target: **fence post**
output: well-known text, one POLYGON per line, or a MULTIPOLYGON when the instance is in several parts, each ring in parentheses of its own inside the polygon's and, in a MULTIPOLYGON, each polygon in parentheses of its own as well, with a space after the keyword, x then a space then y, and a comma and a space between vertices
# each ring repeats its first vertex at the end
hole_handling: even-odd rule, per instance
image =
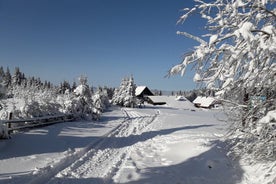
MULTIPOLYGON (((9 112, 8 116, 8 120, 12 120, 13 113, 11 112, 9 112)), ((8 123, 8 128, 11 128, 11 123, 8 123)))

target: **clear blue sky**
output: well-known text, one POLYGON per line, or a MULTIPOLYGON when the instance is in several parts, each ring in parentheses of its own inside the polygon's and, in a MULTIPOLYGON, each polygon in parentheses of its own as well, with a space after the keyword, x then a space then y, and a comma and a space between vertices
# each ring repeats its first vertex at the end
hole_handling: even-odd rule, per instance
POLYGON ((176 31, 183 30, 192 33, 196 33, 202 30, 196 18, 182 25, 175 25, 181 14, 181 8, 192 7, 192 0, 22 0, 0 0, 0 66, 9 67, 11 71, 17 66, 28 76, 35 76, 52 82, 56 84, 64 80, 72 81, 77 79, 81 74, 87 76, 90 84, 96 87, 100 86, 118 87, 122 78, 133 74, 136 85, 146 85, 153 89, 171 90, 192 89, 196 87, 192 80, 193 76, 190 71, 183 77, 177 76, 169 78, 164 78, 168 70, 175 64, 179 63, 183 54, 193 48, 195 41, 176 35, 176 31))

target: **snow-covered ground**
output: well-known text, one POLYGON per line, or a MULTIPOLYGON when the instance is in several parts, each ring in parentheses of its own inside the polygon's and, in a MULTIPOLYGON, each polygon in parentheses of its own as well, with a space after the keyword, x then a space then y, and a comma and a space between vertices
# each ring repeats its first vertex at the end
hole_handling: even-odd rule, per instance
POLYGON ((115 107, 108 112, 104 113, 102 119, 98 122, 67 122, 19 133, 13 135, 11 140, 0 140, 0 183, 47 183, 51 184, 66 183, 152 183, 215 184, 229 184, 240 183, 244 184, 263 183, 271 180, 275 174, 275 165, 260 164, 258 168, 252 168, 245 164, 241 166, 238 161, 234 162, 227 157, 222 140, 227 124, 221 120, 225 119, 224 114, 217 110, 197 110, 179 106, 175 109, 172 105, 162 106, 152 106, 148 105, 144 108, 139 109, 119 108, 115 107), (265 166, 266 176, 260 177, 265 166), (252 178, 253 171, 257 171, 252 178))

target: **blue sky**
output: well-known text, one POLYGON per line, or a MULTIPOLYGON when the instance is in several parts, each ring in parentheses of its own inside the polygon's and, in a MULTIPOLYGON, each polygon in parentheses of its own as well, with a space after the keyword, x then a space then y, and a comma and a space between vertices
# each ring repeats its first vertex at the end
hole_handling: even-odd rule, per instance
POLYGON ((177 76, 169 78, 163 78, 170 67, 180 62, 182 55, 191 50, 196 43, 189 39, 176 35, 176 31, 183 30, 192 33, 200 33, 203 29, 198 20, 194 18, 182 25, 175 25, 181 14, 181 8, 192 7, 192 0, 67 0, 0 0, 0 66, 9 67, 12 72, 15 66, 19 66, 22 72, 29 76, 36 76, 44 80, 48 80, 56 84, 64 80, 75 81, 81 75, 87 76, 90 84, 96 87, 100 86, 118 87, 122 78, 132 74, 137 85, 148 85, 151 89, 174 90, 188 90, 196 87, 192 80, 193 76, 190 71, 183 77, 177 76))

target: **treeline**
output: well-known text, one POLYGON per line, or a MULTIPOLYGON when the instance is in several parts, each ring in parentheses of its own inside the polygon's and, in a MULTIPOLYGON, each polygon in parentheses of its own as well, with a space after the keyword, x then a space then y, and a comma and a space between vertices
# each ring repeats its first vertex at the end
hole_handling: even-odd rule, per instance
POLYGON ((154 95, 159 96, 165 95, 170 96, 183 96, 187 98, 188 100, 192 102, 197 96, 210 96, 214 97, 216 92, 217 91, 205 88, 199 88, 201 89, 185 90, 171 91, 153 90, 154 95))
MULTIPOLYGON (((8 95, 13 95, 9 93, 12 91, 10 90, 16 87, 29 88, 34 88, 39 90, 41 89, 52 90, 59 94, 65 94, 66 91, 71 92, 72 92, 76 89, 78 85, 75 81, 71 84, 67 81, 66 80, 62 81, 59 85, 55 85, 49 81, 45 80, 43 81, 39 78, 41 77, 28 76, 24 74, 26 73, 21 72, 20 68, 16 66, 13 72, 11 72, 9 67, 8 66, 5 70, 3 66, 0 66, 0 82, 2 86, 3 87, 9 92, 8 95)), ((103 87, 99 86, 98 89, 99 87, 102 91, 104 89, 108 91, 108 95, 110 99, 111 99, 115 90, 115 88, 103 87)), ((91 86, 93 87, 90 87, 91 92, 94 93, 97 89, 98 88, 91 86)))
POLYGON ((14 86, 31 87, 36 87, 42 89, 50 89, 55 87, 52 83, 46 80, 44 81, 40 81, 42 80, 38 77, 33 77, 35 76, 29 77, 28 77, 22 72, 21 72, 19 67, 15 67, 13 74, 12 75, 8 66, 5 71, 2 65, 0 68, 0 80, 2 81, 2 85, 6 88, 8 89, 14 87, 14 86))
POLYGON ((5 70, 1 65, 0 70, 0 100, 0 119, 6 119, 8 112, 13 111, 13 118, 20 118, 37 117, 60 114, 73 114, 78 119, 85 119, 89 120, 94 119, 99 119, 103 111, 109 107, 109 100, 112 98, 115 88, 101 87, 96 88, 89 86, 87 78, 83 76, 79 77, 78 85, 75 81, 72 85, 66 81, 61 82, 60 85, 55 85, 48 81, 43 81, 43 83, 39 77, 28 77, 22 72, 21 72, 19 67, 16 67, 13 73, 11 73, 9 67, 5 70))

